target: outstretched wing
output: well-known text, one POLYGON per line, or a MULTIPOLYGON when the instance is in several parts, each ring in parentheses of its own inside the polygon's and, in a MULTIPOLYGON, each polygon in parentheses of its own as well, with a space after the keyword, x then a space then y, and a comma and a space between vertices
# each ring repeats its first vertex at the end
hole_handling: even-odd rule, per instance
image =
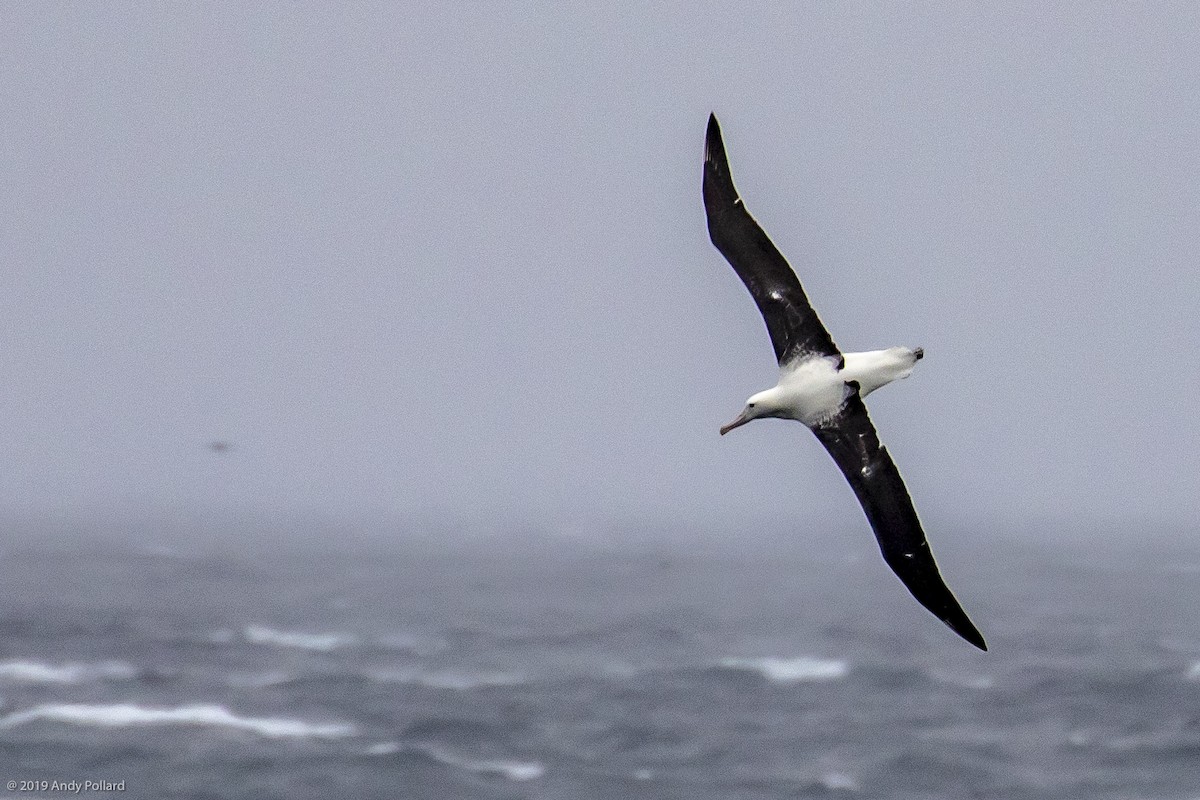
POLYGON ((732 266, 752 295, 766 323, 778 362, 782 364, 805 355, 840 356, 840 352, 810 304, 795 273, 758 224, 746 210, 733 183, 716 115, 710 115, 707 129, 703 183, 703 194, 711 240, 732 266))
POLYGON ((906 487, 890 455, 882 445, 855 385, 855 389, 837 416, 825 424, 814 427, 813 431, 836 462, 854 491, 874 532, 885 561, 917 600, 963 638, 983 650, 987 649, 985 641, 942 579, 906 487))

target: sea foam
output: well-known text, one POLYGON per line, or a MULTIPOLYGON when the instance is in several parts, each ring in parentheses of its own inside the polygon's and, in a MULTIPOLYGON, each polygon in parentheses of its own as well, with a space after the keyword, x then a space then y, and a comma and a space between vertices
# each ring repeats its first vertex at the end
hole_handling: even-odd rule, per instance
POLYGON ((545 771, 544 765, 536 761, 523 761, 504 759, 472 759, 434 745, 422 745, 414 748, 440 763, 479 774, 497 774, 513 781, 529 781, 542 777, 545 771))
POLYGON ((722 668, 753 671, 773 682, 784 683, 840 679, 846 676, 850 670, 848 664, 843 660, 806 657, 785 658, 769 657, 748 658, 740 657, 729 657, 721 660, 719 664, 722 668))
POLYGON ((356 645, 359 641, 357 636, 347 633, 313 633, 294 631, 283 631, 260 625, 248 625, 243 628, 243 636, 247 642, 254 644, 327 652, 343 647, 356 645))
POLYGON ((78 684, 95 681, 112 680, 127 680, 136 677, 138 671, 129 664, 119 661, 108 661, 96 663, 67 663, 55 665, 34 661, 8 660, 0 663, 0 680, 31 683, 66 684, 78 684))
POLYGON ((92 704, 58 703, 41 705, 0 717, 0 728, 10 728, 37 721, 54 721, 77 725, 117 728, 145 726, 197 726, 223 728, 251 732, 267 738, 314 738, 321 739, 342 738, 355 735, 357 731, 353 725, 341 723, 314 723, 296 719, 241 717, 218 705, 191 705, 165 708, 140 706, 131 704, 96 705, 92 704))
POLYGON ((440 745, 431 743, 407 744, 395 741, 387 741, 374 744, 365 749, 365 754, 373 756, 385 756, 406 752, 419 753, 441 764, 479 774, 495 774, 517 782, 530 781, 541 777, 545 771, 544 765, 536 761, 523 761, 512 759, 474 759, 453 751, 440 745))

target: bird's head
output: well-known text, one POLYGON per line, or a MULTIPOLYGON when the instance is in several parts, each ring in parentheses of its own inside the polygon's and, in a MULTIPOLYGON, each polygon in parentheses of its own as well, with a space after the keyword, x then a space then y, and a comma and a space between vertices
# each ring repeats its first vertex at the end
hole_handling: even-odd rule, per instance
POLYGON ((720 434, 724 435, 730 431, 760 417, 768 417, 777 416, 780 408, 776 389, 769 389, 751 396, 747 401, 745 407, 739 416, 729 423, 720 428, 720 434))

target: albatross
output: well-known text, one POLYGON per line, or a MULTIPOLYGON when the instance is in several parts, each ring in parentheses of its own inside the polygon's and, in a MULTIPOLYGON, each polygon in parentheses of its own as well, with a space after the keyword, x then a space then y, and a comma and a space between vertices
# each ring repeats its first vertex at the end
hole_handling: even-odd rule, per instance
POLYGON ((922 348, 895 347, 868 352, 842 353, 814 311, 794 271, 745 207, 733 183, 718 121, 710 114, 707 131, 703 179, 703 195, 710 238, 749 290, 765 321, 779 367, 778 385, 750 396, 740 414, 720 429, 721 436, 758 418, 793 419, 806 425, 831 455, 852 488, 877 539, 884 560, 919 603, 971 644, 986 651, 986 642, 942 579, 911 499, 894 461, 879 439, 863 400, 872 392, 893 381, 908 377, 923 354, 922 348))

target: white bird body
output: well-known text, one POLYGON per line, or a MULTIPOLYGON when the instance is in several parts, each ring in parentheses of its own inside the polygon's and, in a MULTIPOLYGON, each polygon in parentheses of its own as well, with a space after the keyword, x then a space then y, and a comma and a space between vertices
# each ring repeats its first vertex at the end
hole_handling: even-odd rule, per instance
POLYGON ((923 357, 923 348, 893 347, 881 350, 844 354, 845 363, 839 375, 842 380, 858 382, 860 389, 860 396, 864 397, 879 388, 896 380, 907 378, 912 372, 916 362, 923 357))
POLYGON ((814 355, 781 365, 777 385, 750 397, 741 416, 722 430, 722 434, 757 417, 774 417, 797 420, 812 428, 832 420, 843 408, 847 397, 853 392, 848 383, 858 384, 860 398, 893 381, 908 377, 923 354, 922 348, 893 347, 889 349, 843 354, 844 362, 840 369, 836 357, 814 355))

